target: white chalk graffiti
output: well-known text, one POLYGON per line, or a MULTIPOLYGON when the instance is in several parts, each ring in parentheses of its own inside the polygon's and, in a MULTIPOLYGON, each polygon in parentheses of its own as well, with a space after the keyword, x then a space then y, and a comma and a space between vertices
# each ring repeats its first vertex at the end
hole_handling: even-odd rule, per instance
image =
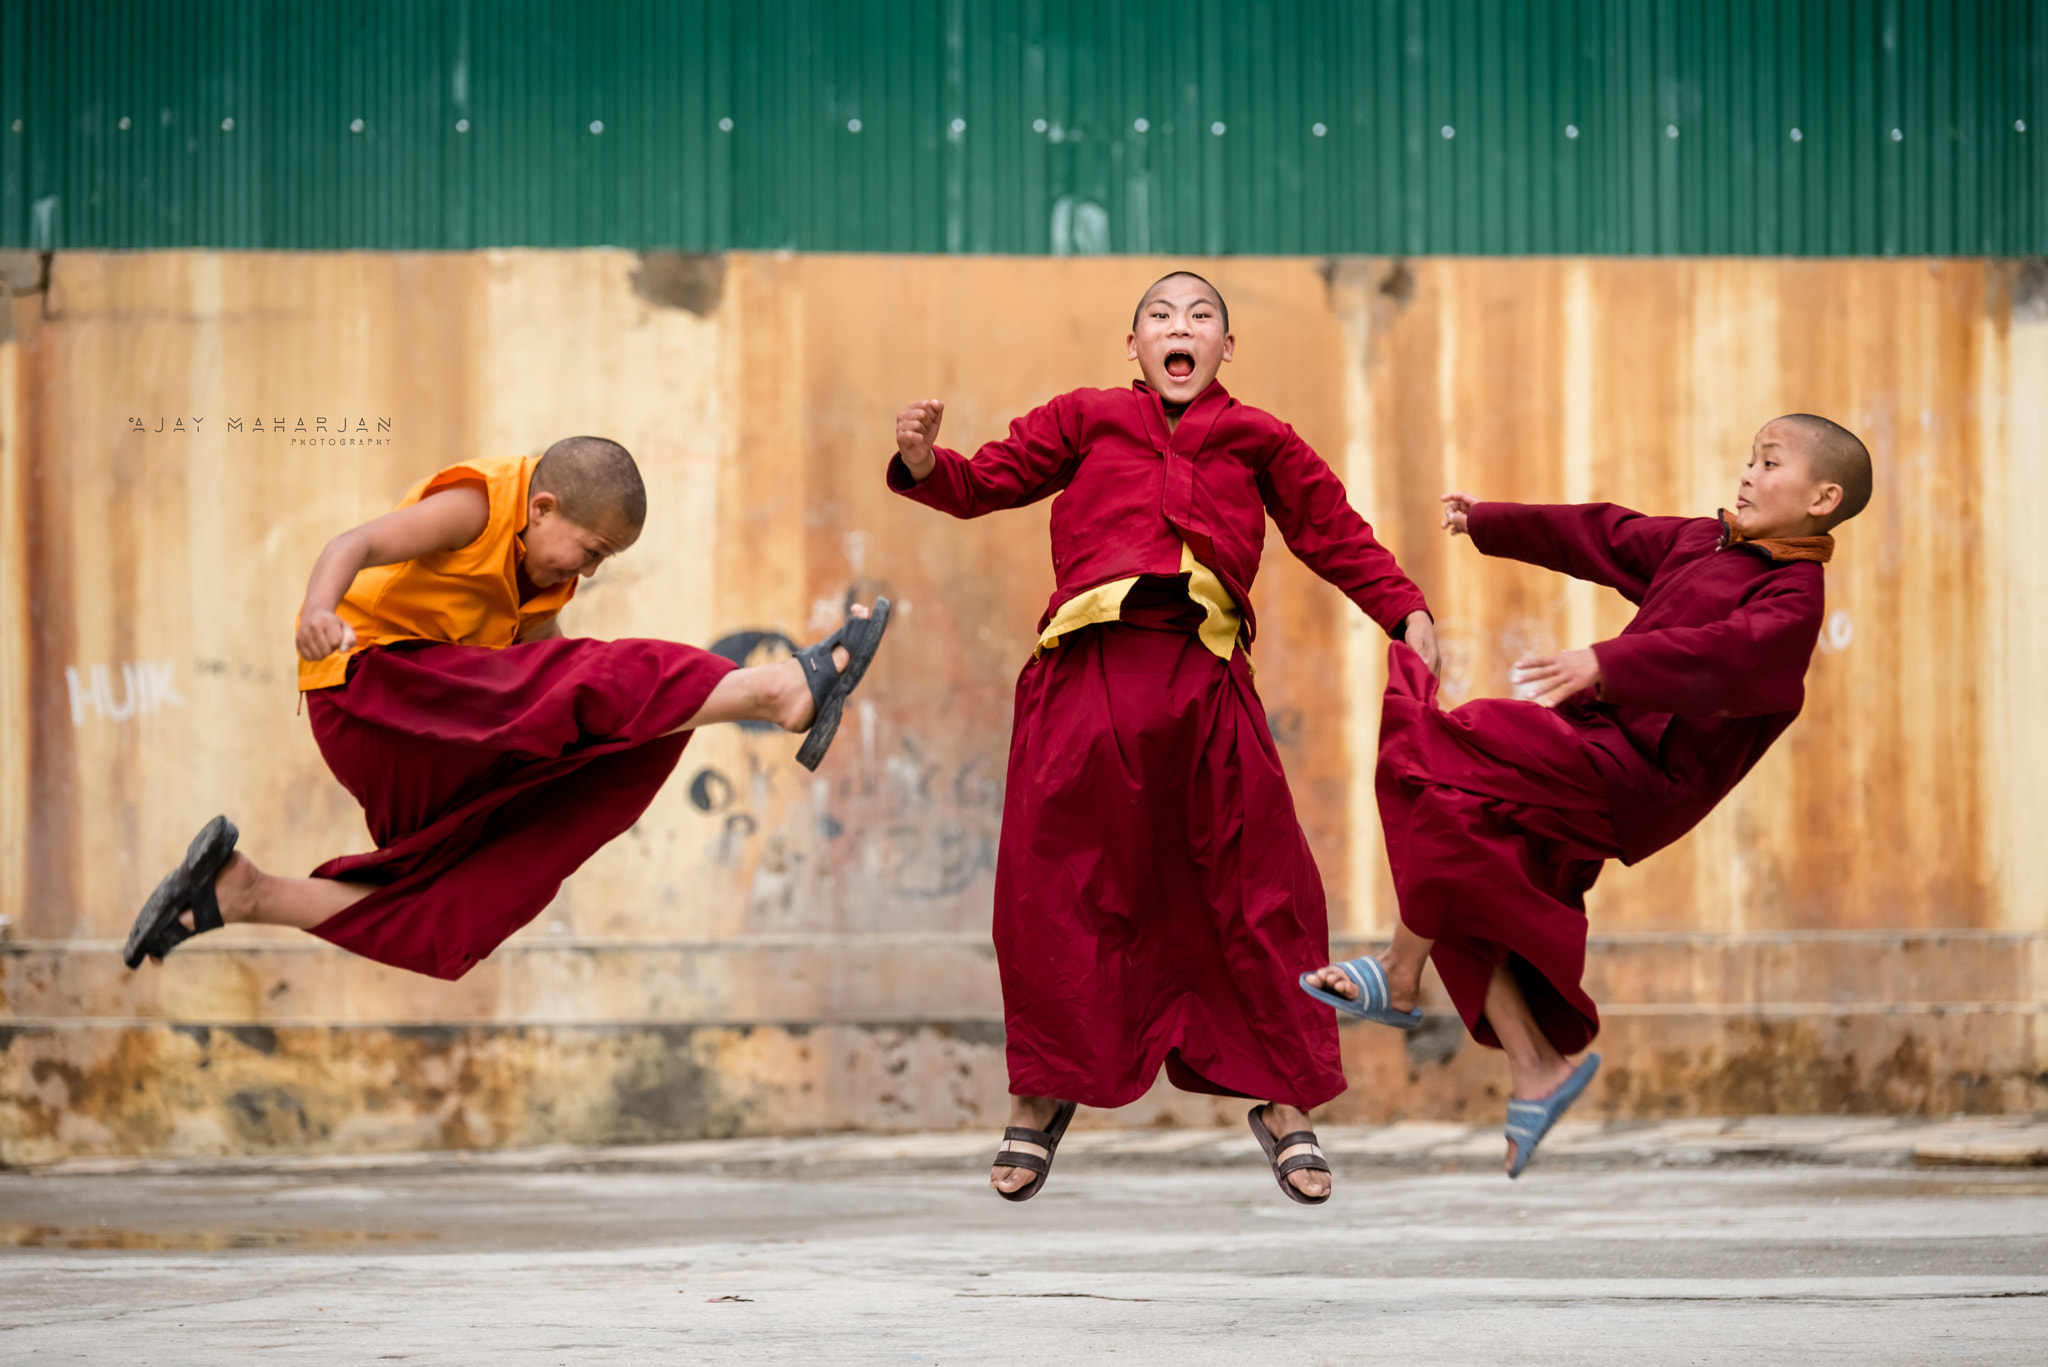
POLYGON ((1847 611, 1838 609, 1830 613, 1825 620, 1820 636, 1820 648, 1825 653, 1839 653, 1847 650, 1853 641, 1855 632, 1852 618, 1847 611))
POLYGON ((111 665, 89 665, 82 678, 78 667, 67 667, 65 672, 74 727, 84 727, 89 709, 115 724, 154 713, 169 705, 183 706, 185 701, 175 688, 172 661, 128 661, 119 666, 123 688, 117 701, 111 665))

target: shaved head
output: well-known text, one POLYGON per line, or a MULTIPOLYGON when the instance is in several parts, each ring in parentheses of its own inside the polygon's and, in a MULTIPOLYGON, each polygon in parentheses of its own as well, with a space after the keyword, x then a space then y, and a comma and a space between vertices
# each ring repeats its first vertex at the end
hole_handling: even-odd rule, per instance
POLYGON ((1161 286, 1172 280, 1184 278, 1194 281, 1207 289, 1218 305, 1224 332, 1230 331, 1228 306, 1221 293, 1210 281, 1190 271, 1174 271, 1155 281, 1142 296, 1134 310, 1131 330, 1136 331, 1145 304, 1161 286))
POLYGON ((637 536, 646 516, 646 494, 636 463, 623 445, 600 437, 578 436, 560 440, 548 448, 532 475, 531 492, 554 494, 563 516, 593 531, 616 527, 637 536))
POLYGON ((1858 515, 1869 503, 1873 490, 1873 469, 1870 455, 1863 442, 1845 428, 1826 418, 1810 414, 1788 414, 1776 420, 1795 426, 1806 438, 1810 472, 1816 481, 1837 483, 1844 491, 1841 502, 1827 523, 1830 528, 1858 515))

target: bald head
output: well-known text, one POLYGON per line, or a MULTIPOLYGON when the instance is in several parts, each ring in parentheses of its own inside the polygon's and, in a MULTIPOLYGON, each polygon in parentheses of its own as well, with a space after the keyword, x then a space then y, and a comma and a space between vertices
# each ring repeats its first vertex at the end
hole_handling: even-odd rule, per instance
POLYGON ((1143 312, 1145 305, 1161 287, 1175 280, 1189 280, 1204 288, 1213 299, 1220 313, 1224 332, 1228 333, 1230 329, 1228 307, 1219 290, 1204 278, 1190 271, 1175 271, 1155 281, 1142 296, 1134 310, 1132 329, 1137 330, 1139 317, 1143 312))
POLYGON ((646 516, 646 494, 638 469, 629 452, 620 444, 600 437, 578 436, 562 439, 548 448, 533 473, 531 492, 553 494, 564 516, 591 530, 615 529, 637 538, 646 516))
POLYGON ((1827 520, 1829 529, 1861 513, 1869 502, 1873 491, 1873 470, 1869 452, 1861 440, 1845 428, 1826 418, 1810 414, 1789 414, 1775 421, 1792 426, 1805 438, 1810 472, 1814 481, 1838 484, 1843 491, 1841 502, 1827 520))

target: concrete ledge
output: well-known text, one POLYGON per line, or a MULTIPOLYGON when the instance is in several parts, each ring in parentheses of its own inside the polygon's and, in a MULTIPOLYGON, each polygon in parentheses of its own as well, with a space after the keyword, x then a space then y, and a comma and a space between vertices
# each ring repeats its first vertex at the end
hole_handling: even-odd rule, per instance
MULTIPOLYGON (((1592 1170, 1631 1167, 1809 1164, 1870 1167, 1937 1166, 2048 1167, 2048 1117, 1923 1121, 1868 1118, 1763 1116, 1653 1123, 1562 1121, 1542 1147, 1544 1166, 1592 1170)), ((485 1152, 218 1158, 205 1160, 71 1159, 39 1169, 49 1175, 347 1173, 436 1170, 456 1172, 647 1171, 802 1174, 807 1172, 956 1170, 984 1166, 993 1146, 989 1134, 979 1130, 882 1136, 839 1135, 687 1141, 664 1144, 592 1146, 556 1145, 485 1152)), ((1318 1132, 1323 1148, 1340 1167, 1439 1171, 1497 1164, 1503 1143, 1498 1127, 1403 1122, 1381 1127, 1325 1125, 1318 1132)), ((1259 1150, 1241 1124, 1229 1129, 1076 1131, 1061 1147, 1062 1168, 1241 1166, 1259 1150)))

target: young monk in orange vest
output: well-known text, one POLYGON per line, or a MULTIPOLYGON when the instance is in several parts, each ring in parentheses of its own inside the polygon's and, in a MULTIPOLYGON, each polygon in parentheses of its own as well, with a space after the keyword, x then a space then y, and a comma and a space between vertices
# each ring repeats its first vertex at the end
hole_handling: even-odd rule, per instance
POLYGON ((394 511, 334 538, 316 561, 297 624, 300 682, 323 759, 363 807, 377 850, 331 860, 305 879, 266 874, 235 849, 238 831, 224 816, 209 822, 141 909, 123 955, 132 969, 194 935, 234 921, 295 926, 376 961, 446 979, 458 978, 552 901, 565 877, 638 819, 677 763, 693 729, 723 721, 763 720, 809 735, 797 758, 814 769, 831 741, 848 695, 866 674, 887 624, 888 600, 859 609, 830 637, 777 664, 748 668, 687 645, 651 640, 566 639, 556 619, 578 583, 639 538, 647 503, 631 454, 608 439, 572 436, 539 457, 474 460, 446 468, 413 488, 394 511))

